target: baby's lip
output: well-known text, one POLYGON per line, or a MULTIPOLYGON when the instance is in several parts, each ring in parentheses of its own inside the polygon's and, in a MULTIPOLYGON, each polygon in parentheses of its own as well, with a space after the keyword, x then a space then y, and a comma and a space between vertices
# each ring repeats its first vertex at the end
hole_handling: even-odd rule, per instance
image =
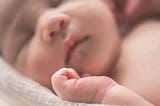
POLYGON ((67 37, 64 42, 64 45, 63 45, 66 56, 65 61, 66 66, 68 64, 71 57, 72 53, 76 48, 76 47, 85 41, 88 37, 84 36, 81 35, 81 36, 74 34, 72 35, 67 37))

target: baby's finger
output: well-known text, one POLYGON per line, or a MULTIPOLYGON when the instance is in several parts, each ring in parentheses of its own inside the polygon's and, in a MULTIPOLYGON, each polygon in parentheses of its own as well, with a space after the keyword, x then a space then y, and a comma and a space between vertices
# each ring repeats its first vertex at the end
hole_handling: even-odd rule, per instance
POLYGON ((68 80, 72 79, 76 79, 75 80, 80 78, 78 75, 73 69, 69 68, 63 68, 59 70, 52 76, 51 80, 53 89, 54 89, 55 93, 59 96, 61 96, 61 92, 64 92, 65 84, 66 84, 68 80))

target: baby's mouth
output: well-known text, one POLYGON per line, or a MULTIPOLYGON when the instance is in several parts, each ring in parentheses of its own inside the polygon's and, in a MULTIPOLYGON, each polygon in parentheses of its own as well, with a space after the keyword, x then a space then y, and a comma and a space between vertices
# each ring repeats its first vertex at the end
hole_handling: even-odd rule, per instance
POLYGON ((88 38, 87 36, 78 36, 74 35, 69 37, 65 40, 64 45, 64 47, 66 52, 66 56, 65 61, 66 67, 68 65, 71 59, 71 57, 74 52, 78 46, 85 42, 88 38))

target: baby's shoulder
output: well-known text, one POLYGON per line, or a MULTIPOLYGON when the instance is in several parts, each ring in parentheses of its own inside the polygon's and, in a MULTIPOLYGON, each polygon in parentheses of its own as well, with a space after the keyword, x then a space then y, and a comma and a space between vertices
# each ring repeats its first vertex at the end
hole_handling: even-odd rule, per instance
POLYGON ((128 34, 124 37, 123 44, 124 46, 127 42, 127 44, 134 44, 140 42, 143 44, 144 43, 148 43, 149 45, 151 41, 156 41, 151 43, 158 43, 159 45, 160 41, 159 43, 160 35, 160 20, 149 20, 147 21, 141 22, 141 23, 137 25, 131 30, 130 30, 128 34))
POLYGON ((159 103, 156 98, 160 98, 160 92, 158 92, 160 87, 160 83, 159 79, 160 73, 159 68, 160 70, 160 29, 160 21, 158 20, 151 20, 144 22, 139 25, 133 29, 123 41, 122 46, 121 54, 119 64, 120 70, 119 72, 121 73, 118 80, 124 85, 141 95, 148 95, 148 97, 144 96, 146 99, 151 101, 154 103, 159 103), (151 96, 154 95, 154 97, 151 96))

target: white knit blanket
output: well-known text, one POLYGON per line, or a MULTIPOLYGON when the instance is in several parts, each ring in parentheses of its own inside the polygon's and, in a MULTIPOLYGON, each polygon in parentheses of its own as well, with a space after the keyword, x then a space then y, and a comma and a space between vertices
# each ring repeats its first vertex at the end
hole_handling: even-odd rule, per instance
POLYGON ((27 78, 19 73, 15 71, 10 67, 6 64, 2 58, 0 58, 0 106, 107 106, 105 105, 92 104, 78 103, 73 103, 61 100, 61 99, 56 96, 48 89, 33 81, 27 78))

